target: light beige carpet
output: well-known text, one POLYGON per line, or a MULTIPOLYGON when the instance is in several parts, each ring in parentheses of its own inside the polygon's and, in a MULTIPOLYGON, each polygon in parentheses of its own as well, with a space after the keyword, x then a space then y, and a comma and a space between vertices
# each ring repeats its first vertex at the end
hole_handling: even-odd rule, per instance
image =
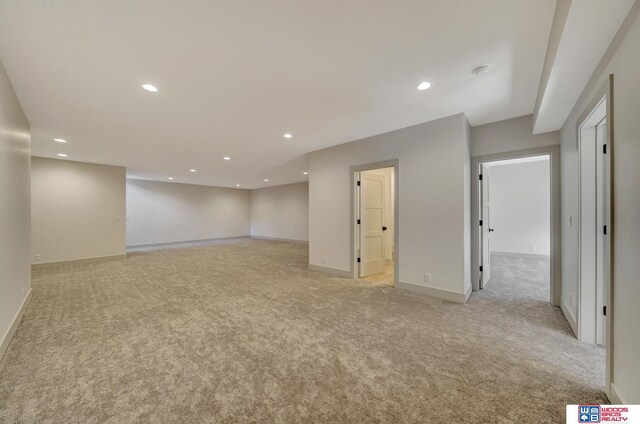
MULTIPOLYGON (((602 391, 604 350, 575 341, 561 312, 530 291, 521 297, 513 284, 526 285, 526 274, 518 282, 500 281, 500 270, 487 290, 473 296, 467 305, 453 304, 380 285, 330 277, 307 270, 307 245, 244 239, 185 249, 138 253, 125 260, 36 271, 33 280, 33 296, 22 323, 0 367, 0 423, 260 423, 564 423, 564 404, 605 402, 602 391)), ((540 282, 539 271, 531 280, 540 282)))

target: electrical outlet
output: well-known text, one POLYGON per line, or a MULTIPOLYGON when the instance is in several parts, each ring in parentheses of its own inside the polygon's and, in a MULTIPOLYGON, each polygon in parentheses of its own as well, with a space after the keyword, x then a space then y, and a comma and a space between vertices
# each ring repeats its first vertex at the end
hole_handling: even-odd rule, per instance
POLYGON ((35 255, 34 257, 34 261, 39 262, 41 259, 40 255, 35 255))
POLYGON ((573 223, 573 218, 570 214, 570 216, 568 216, 568 226, 571 227, 572 227, 573 223))
POLYGON ((155 242, 156 240, 155 236, 154 238, 153 236, 151 239, 151 242, 155 242))
POLYGON ((531 245, 530 247, 530 251, 532 252, 536 252, 537 251, 537 247, 535 245, 531 245))
POLYGON ((431 282, 431 274, 429 273, 425 273, 424 276, 424 282, 431 282))

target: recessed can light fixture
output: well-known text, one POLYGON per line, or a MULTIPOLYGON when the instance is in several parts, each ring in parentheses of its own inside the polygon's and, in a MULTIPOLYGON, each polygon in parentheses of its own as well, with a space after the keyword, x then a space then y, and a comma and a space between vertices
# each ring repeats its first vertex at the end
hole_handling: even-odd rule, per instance
POLYGON ((68 155, 63 153, 58 153, 57 156, 62 157, 68 157, 68 155))
POLYGON ((291 139, 293 137, 291 133, 285 133, 284 136, 284 138, 291 139))
POLYGON ((226 156, 224 157, 223 158, 223 159, 228 161, 232 159, 231 158, 227 156, 226 156))
POLYGON ((54 141, 60 143, 67 143, 67 140, 60 138, 54 138, 54 141))
POLYGON ((306 175, 310 174, 306 171, 302 173, 304 174, 302 175, 306 175))
POLYGON ((234 186, 239 187, 240 187, 240 184, 237 184, 234 186))
POLYGON ((264 182, 269 182, 269 179, 264 179, 264 182))
POLYGON ((417 87, 418 90, 423 91, 428 89, 431 88, 431 83, 425 81, 425 82, 420 83, 417 87))
POLYGON ((174 178, 172 177, 168 177, 168 180, 174 180, 174 178))
POLYGON ((190 169, 190 172, 194 173, 197 171, 194 169, 190 169))
POLYGON ((142 85, 142 88, 147 91, 152 92, 158 92, 158 88, 152 84, 148 83, 142 85))

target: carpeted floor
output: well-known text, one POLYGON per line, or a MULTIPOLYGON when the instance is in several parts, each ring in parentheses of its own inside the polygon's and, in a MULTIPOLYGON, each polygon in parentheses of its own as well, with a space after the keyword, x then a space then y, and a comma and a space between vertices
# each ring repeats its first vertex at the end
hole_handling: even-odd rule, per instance
POLYGON ((539 281, 542 270, 527 263, 527 273, 501 270, 509 260, 494 260, 494 278, 486 290, 472 296, 467 305, 458 305, 372 283, 328 277, 307 269, 307 245, 243 239, 184 249, 137 253, 124 260, 36 271, 33 280, 33 297, 17 334, 0 365, 0 423, 314 423, 563 423, 565 403, 603 403, 604 350, 576 341, 560 310, 549 305, 534 289, 521 289, 516 285, 539 281), (516 276, 520 281, 506 281, 505 276, 516 276))

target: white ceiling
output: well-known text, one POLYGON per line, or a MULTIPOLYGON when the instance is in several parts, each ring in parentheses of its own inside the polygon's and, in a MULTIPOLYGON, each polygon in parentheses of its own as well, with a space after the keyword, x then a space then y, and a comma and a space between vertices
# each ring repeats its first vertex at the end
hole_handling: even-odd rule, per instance
POLYGON ((311 151, 462 112, 476 125, 528 114, 533 111, 555 7, 555 0, 404 0, 400 1, 364 0, 228 1, 52 0, 0 1, 0 55, 33 128, 33 155, 51 157, 62 151, 72 160, 127 166, 129 177, 164 180, 170 176, 177 182, 251 188, 305 180, 306 154, 311 151), (494 66, 490 74, 479 76, 471 74, 471 69, 486 62, 494 66), (427 80, 434 85, 429 91, 416 91, 417 83, 427 80), (149 81, 161 90, 151 94, 140 87, 149 81), (60 146, 51 140, 58 136, 70 141, 60 146), (295 138, 285 141, 283 133, 291 132, 295 138))
POLYGON ((563 20, 557 20, 554 24, 562 27, 553 32, 555 36, 551 41, 550 51, 555 51, 554 57, 547 57, 549 72, 542 81, 540 94, 537 100, 534 127, 535 134, 558 130, 564 123, 624 20, 636 0, 618 0, 614 1, 604 0, 562 0, 568 8, 563 20))

